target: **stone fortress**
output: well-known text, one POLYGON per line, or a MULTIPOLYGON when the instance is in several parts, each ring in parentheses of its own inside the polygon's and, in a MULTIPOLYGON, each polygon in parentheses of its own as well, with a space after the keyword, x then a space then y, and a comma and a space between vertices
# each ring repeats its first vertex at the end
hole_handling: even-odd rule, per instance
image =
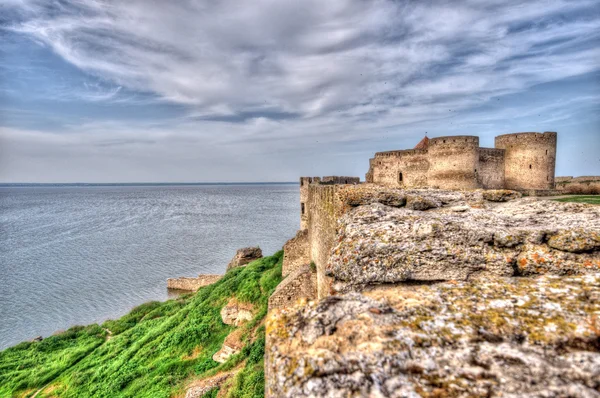
POLYGON ((278 308, 290 304, 299 298, 322 298, 330 295, 331 281, 326 274, 327 263, 335 244, 337 222, 345 213, 362 204, 375 202, 397 206, 394 201, 405 200, 409 201, 400 205, 417 210, 427 209, 428 204, 420 202, 423 189, 460 190, 509 190, 518 191, 531 195, 550 195, 559 193, 555 189, 555 172, 557 141, 557 132, 525 132, 496 136, 494 148, 481 148, 477 136, 451 136, 422 139, 414 149, 379 152, 370 160, 365 183, 361 183, 359 177, 330 176, 326 177, 300 177, 300 229, 295 237, 284 245, 283 281, 270 299, 269 308, 278 308), (414 195, 402 196, 413 191, 414 195))
POLYGON ((500 135, 495 138, 495 148, 480 148, 478 136, 449 136, 429 139, 425 137, 414 149, 389 151, 376 153, 374 158, 370 159, 369 170, 366 175, 366 182, 391 187, 434 187, 442 189, 528 189, 545 190, 554 188, 557 136, 556 132, 522 133, 500 135))

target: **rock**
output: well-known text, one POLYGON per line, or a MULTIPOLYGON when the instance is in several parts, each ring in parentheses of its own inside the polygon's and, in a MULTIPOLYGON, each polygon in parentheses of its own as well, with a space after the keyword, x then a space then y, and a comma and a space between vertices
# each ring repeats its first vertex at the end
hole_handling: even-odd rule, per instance
POLYGON ((253 312, 254 308, 253 304, 247 303, 241 303, 234 298, 229 301, 227 305, 223 307, 220 313, 224 323, 230 325, 239 326, 246 322, 251 320, 254 316, 253 312))
POLYGON ((219 387, 235 374, 235 372, 224 372, 211 377, 194 382, 187 388, 185 398, 201 398, 205 394, 210 391, 214 389, 219 387))
MULTIPOLYGON (((572 274, 600 268, 600 207, 590 205, 568 204, 546 201, 519 199, 486 208, 472 208, 468 211, 459 213, 443 208, 419 211, 373 204, 358 207, 345 214, 339 221, 334 247, 325 272, 331 277, 334 291, 341 292, 358 291, 369 285, 412 281, 466 280, 475 277, 523 275, 542 273, 572 274)), ((413 203, 424 203, 420 198, 413 203)), ((411 202, 410 195, 407 207, 411 202)))
POLYGON ((231 356, 236 354, 240 352, 243 347, 241 340, 242 329, 236 329, 227 336, 221 348, 218 352, 213 355, 212 359, 217 362, 222 363, 226 362, 231 356))
POLYGON ((482 281, 450 282, 421 285, 383 286, 363 294, 353 293, 340 296, 330 296, 318 303, 304 302, 297 306, 271 312, 266 323, 266 354, 265 365, 267 397, 511 397, 599 397, 600 386, 600 301, 589 296, 600 291, 600 270, 585 274, 562 277, 550 274, 533 277, 495 277, 482 281))
POLYGON ((44 339, 43 338, 42 336, 38 336, 34 338, 30 341, 33 342, 40 342, 44 339))
POLYGON ((234 268, 238 267, 243 266, 255 260, 259 259, 263 257, 262 250, 258 247, 248 247, 246 248, 238 249, 235 255, 230 262, 227 267, 227 271, 234 268))
POLYGON ((424 211, 433 208, 437 208, 442 206, 442 202, 434 197, 428 197, 412 195, 407 196, 406 208, 414 210, 419 210, 424 211))
POLYGON ((483 197, 486 200, 494 202, 504 202, 522 197, 522 194, 516 191, 508 190, 485 190, 481 192, 483 197))

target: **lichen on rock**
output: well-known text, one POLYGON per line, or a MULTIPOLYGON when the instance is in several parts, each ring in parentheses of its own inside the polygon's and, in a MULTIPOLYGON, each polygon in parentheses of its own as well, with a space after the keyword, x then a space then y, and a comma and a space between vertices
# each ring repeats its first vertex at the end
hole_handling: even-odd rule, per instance
POLYGON ((468 281, 415 285, 382 286, 366 292, 329 297, 318 303, 307 303, 271 313, 267 321, 267 397, 303 397, 316 396, 339 397, 464 397, 552 397, 557 396, 596 397, 600 390, 600 271, 565 277, 548 274, 530 278, 497 277, 483 282, 468 281))

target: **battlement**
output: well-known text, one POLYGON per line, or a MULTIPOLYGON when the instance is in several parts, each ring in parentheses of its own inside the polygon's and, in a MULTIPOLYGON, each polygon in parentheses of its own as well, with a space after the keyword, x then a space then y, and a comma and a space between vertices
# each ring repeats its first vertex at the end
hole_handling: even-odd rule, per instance
POLYGON ((429 148, 436 146, 444 145, 451 146, 460 146, 464 145, 471 146, 475 145, 478 146, 479 144, 479 137, 475 136, 469 136, 466 135, 462 136, 445 136, 433 138, 429 139, 429 148))
POLYGON ((417 155, 420 155, 427 154, 428 150, 426 149, 408 149, 406 150, 395 150, 391 151, 379 152, 375 153, 375 158, 400 157, 403 156, 417 155))

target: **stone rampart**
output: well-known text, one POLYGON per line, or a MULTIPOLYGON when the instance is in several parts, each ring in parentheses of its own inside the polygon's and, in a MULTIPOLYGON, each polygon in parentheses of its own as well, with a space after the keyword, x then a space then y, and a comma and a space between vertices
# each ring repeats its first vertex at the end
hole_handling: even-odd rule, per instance
POLYGON ((309 265, 303 265, 287 276, 277 287, 274 293, 270 296, 268 306, 270 311, 277 308, 284 308, 292 305, 301 298, 312 299, 316 298, 316 276, 311 270, 309 265))
POLYGON ((444 189, 475 189, 479 187, 477 175, 477 170, 479 166, 479 138, 475 136, 451 136, 447 137, 439 137, 430 139, 428 152, 430 166, 428 174, 428 184, 433 187, 444 189))
POLYGON ((504 150, 495 148, 479 148, 479 167, 477 170, 477 176, 482 188, 487 189, 503 189, 505 185, 504 158, 504 150))
POLYGON ((189 277, 171 278, 167 279, 167 288, 170 289, 180 290, 195 291, 202 287, 207 286, 216 282, 221 279, 224 275, 208 274, 202 274, 197 277, 189 277))
POLYGON ((284 254, 282 269, 282 276, 285 277, 302 266, 310 263, 309 243, 308 234, 308 230, 299 230, 294 238, 287 241, 283 248, 284 254))

